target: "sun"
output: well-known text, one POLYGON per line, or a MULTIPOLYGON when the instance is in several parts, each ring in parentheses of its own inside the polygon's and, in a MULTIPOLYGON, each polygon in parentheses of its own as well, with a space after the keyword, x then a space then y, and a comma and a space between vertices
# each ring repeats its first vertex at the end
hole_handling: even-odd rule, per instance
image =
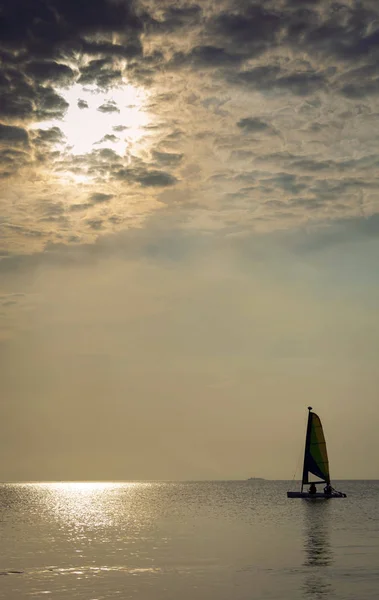
POLYGON ((146 91, 131 84, 125 84, 107 91, 101 90, 95 86, 84 86, 77 83, 70 88, 57 90, 69 105, 65 117, 61 120, 52 120, 39 123, 38 128, 45 129, 52 127, 59 127, 65 137, 64 142, 65 149, 72 155, 83 155, 102 148, 109 148, 121 156, 125 156, 128 152, 139 143, 146 134, 146 127, 150 122, 150 117, 145 108, 148 99, 146 91))

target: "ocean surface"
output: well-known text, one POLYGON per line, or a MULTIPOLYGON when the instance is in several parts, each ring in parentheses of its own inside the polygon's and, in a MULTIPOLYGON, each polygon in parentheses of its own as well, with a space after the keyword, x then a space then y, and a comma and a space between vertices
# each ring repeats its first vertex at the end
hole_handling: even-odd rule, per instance
POLYGON ((313 502, 285 498, 290 482, 258 481, 228 481, 224 482, 64 483, 0 484, 0 598, 8 600, 36 599, 81 600, 135 599, 140 600, 251 600, 342 599, 366 600, 379 598, 379 481, 340 481, 334 486, 348 494, 348 498, 313 502))

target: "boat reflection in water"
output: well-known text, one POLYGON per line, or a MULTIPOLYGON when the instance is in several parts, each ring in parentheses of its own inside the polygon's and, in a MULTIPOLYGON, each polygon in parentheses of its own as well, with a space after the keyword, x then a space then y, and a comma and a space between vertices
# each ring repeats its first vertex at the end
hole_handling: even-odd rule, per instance
POLYGON ((304 592, 305 597, 314 600, 323 600, 335 598, 332 582, 331 568, 334 562, 334 557, 330 541, 330 519, 331 507, 328 502, 304 502, 304 559, 303 566, 305 571, 304 592))

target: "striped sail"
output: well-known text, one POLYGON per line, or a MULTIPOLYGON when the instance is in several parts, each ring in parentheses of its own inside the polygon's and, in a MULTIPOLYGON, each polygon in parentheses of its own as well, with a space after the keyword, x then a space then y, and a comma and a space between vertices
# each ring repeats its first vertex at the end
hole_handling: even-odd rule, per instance
POLYGON ((329 484, 330 482, 329 465, 326 444, 320 419, 316 414, 310 411, 308 417, 308 422, 306 438, 303 473, 302 483, 306 484, 310 483, 309 478, 309 474, 312 474, 329 484))

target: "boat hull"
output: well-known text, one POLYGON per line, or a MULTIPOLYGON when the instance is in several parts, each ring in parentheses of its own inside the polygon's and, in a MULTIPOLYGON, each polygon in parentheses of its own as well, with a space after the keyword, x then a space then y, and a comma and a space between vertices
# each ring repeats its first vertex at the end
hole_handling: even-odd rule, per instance
POLYGON ((346 494, 342 493, 336 493, 328 494, 328 495, 320 492, 313 494, 308 493, 310 492, 287 492, 287 498, 292 498, 315 499, 325 499, 342 498, 346 498, 346 494))

